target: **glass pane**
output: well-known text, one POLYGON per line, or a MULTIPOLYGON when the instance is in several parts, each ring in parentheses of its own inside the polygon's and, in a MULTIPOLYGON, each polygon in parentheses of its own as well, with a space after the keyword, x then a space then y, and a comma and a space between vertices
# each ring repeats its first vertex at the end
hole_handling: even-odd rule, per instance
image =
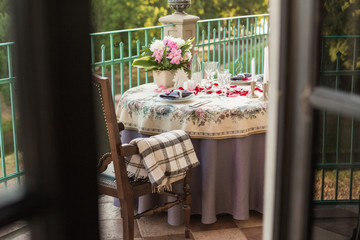
POLYGON ((320 78, 317 85, 326 86, 333 89, 351 93, 360 94, 360 47, 360 29, 358 25, 360 19, 360 15, 356 1, 334 0, 323 0, 323 13, 322 18, 323 18, 320 54, 321 57, 320 78))
POLYGON ((17 137, 19 134, 18 123, 18 118, 15 92, 15 80, 16 72, 14 68, 13 58, 16 45, 13 41, 10 26, 10 20, 12 13, 10 10, 10 0, 2 0, 0 3, 0 80, 0 196, 9 192, 17 189, 23 181, 23 164, 21 155, 18 149, 18 144, 17 137))
POLYGON ((345 117, 335 113, 320 111, 316 111, 315 116, 314 128, 315 130, 315 140, 313 150, 313 160, 315 164, 313 192, 314 209, 313 210, 313 240, 322 239, 326 236, 336 239, 335 237, 345 237, 342 239, 348 239, 353 235, 353 230, 356 226, 359 209, 360 183, 360 161, 359 157, 360 149, 360 121, 345 117))
MULTIPOLYGON (((325 239, 350 239, 358 222, 360 189, 360 121, 345 117, 333 112, 317 111, 314 116, 314 130, 313 161, 315 165, 313 192, 313 234, 312 239, 316 240, 325 239)), ((360 14, 357 1, 337 0, 322 0, 322 19, 320 49, 320 77, 317 84, 337 91, 341 91, 353 94, 360 94, 360 30, 359 26, 360 14)))

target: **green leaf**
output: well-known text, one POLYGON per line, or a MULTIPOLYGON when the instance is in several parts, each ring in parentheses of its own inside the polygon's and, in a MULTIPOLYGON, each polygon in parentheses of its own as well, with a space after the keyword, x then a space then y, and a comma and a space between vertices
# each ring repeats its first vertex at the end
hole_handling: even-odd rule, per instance
POLYGON ((134 66, 140 68, 146 68, 144 69, 152 68, 158 65, 158 63, 152 59, 153 58, 149 56, 145 56, 134 60, 132 64, 134 66))

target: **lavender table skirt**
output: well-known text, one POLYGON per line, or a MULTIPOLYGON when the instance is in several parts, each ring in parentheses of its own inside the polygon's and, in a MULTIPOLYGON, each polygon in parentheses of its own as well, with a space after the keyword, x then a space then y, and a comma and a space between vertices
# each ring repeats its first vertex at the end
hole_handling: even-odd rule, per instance
MULTIPOLYGON (((227 213, 232 215, 234 219, 241 220, 249 219, 249 210, 263 211, 264 170, 265 144, 265 133, 240 138, 216 140, 206 139, 191 139, 200 162, 200 165, 192 170, 192 180, 191 191, 192 195, 191 214, 202 214, 202 223, 209 224, 216 222, 216 214, 227 213)), ((176 206, 168 210, 168 222, 172 225, 177 225, 182 223, 183 217, 181 206, 176 206)), ((123 143, 127 143, 131 140, 138 137, 149 137, 134 131, 126 130, 121 133, 123 143)), ((139 199, 138 206, 140 212, 145 210, 153 204, 154 200, 153 196, 146 196, 139 199)))

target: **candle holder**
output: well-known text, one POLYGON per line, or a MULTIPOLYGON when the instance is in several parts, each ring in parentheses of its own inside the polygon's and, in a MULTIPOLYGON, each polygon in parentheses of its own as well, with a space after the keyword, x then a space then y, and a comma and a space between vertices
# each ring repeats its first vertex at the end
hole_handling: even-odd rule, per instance
POLYGON ((263 97, 262 95, 261 100, 266 101, 268 101, 268 86, 269 88, 268 82, 264 82, 262 85, 263 93, 263 97))
POLYGON ((251 98, 258 98, 258 97, 255 93, 255 86, 256 82, 252 80, 251 83, 251 93, 246 97, 251 98))

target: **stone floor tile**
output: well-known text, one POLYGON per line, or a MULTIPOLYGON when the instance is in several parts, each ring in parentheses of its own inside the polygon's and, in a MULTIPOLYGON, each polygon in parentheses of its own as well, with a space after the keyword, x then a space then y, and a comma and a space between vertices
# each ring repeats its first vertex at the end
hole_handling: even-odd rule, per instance
POLYGON ((318 227, 313 227, 312 239, 321 240, 348 240, 348 238, 338 234, 326 230, 318 227))
POLYGON ((1 240, 11 240, 9 239, 14 240, 31 240, 31 237, 30 232, 25 233, 18 236, 9 238, 4 238, 1 240))
POLYGON ((241 230, 237 228, 232 228, 230 229, 220 229, 211 231, 207 231, 193 232, 193 236, 195 240, 247 240, 245 236, 241 230))
POLYGON ((112 202, 104 202, 106 203, 102 203, 98 204, 99 214, 99 220, 106 220, 117 219, 121 219, 121 215, 120 208, 114 206, 112 202))
POLYGON ((140 233, 143 238, 148 237, 166 236, 171 235, 183 234, 184 232, 184 225, 176 226, 172 226, 167 223, 167 214, 165 213, 160 213, 150 217, 144 217, 138 220, 137 220, 139 228, 140 233))
POLYGON ((349 238, 351 237, 353 233, 353 229, 356 228, 357 224, 357 219, 344 219, 342 218, 337 220, 335 219, 325 220, 323 221, 315 220, 314 225, 315 226, 325 230, 330 231, 349 238))
POLYGON ((313 217, 316 218, 356 218, 358 215, 358 208, 354 208, 336 207, 318 207, 313 210, 313 217))
POLYGON ((245 228, 241 229, 246 237, 247 239, 248 240, 262 240, 262 227, 252 227, 248 228, 245 228))
POLYGON ((6 235, 16 231, 26 226, 28 224, 24 221, 20 221, 16 222, 12 224, 10 224, 4 227, 0 228, 0 238, 6 235))
POLYGON ((256 227, 263 226, 262 215, 261 213, 254 211, 250 211, 250 218, 247 220, 235 220, 234 218, 234 221, 238 227, 242 229, 243 228, 256 227))
POLYGON ((192 215, 191 217, 190 228, 192 232, 206 231, 222 229, 237 228, 236 224, 235 224, 231 215, 225 214, 223 215, 217 215, 217 220, 215 223, 211 224, 205 224, 201 223, 201 215, 192 215))
MULTIPOLYGON (((144 240, 182 240, 186 239, 184 234, 178 234, 176 235, 163 236, 151 237, 146 237, 142 239, 144 240)), ((191 238, 186 240, 194 240, 194 239, 191 235, 191 238)))
MULTIPOLYGON (((109 240, 122 239, 123 237, 123 224, 122 219, 117 219, 113 220, 103 220, 99 221, 101 239, 104 240, 109 240)), ((136 221, 134 223, 134 237, 137 238, 141 238, 141 237, 136 221)))
POLYGON ((113 203, 114 199, 115 198, 107 195, 101 195, 98 197, 98 201, 99 205, 101 203, 113 203))
POLYGON ((8 233, 8 234, 0 236, 0 239, 3 240, 31 240, 31 236, 29 228, 26 226, 13 231, 8 233))

